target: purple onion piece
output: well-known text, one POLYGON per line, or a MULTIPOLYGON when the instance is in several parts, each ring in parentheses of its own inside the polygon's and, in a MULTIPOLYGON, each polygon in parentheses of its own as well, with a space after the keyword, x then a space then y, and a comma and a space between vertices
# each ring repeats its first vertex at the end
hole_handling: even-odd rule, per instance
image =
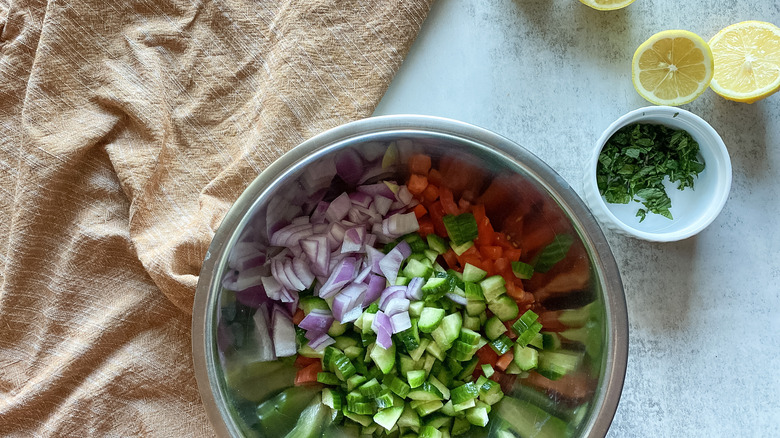
POLYGON ((357 206, 365 208, 368 208, 373 201, 373 197, 365 192, 356 191, 349 194, 350 199, 353 205, 353 206, 357 206))
POLYGON ((384 310, 384 309, 389 301, 395 298, 405 298, 406 292, 406 286, 396 285, 388 287, 382 291, 378 304, 380 309, 384 310))
POLYGON ((360 155, 352 149, 345 149, 335 158, 335 165, 337 174, 347 183, 351 185, 357 184, 360 180, 363 174, 364 168, 364 164, 360 155))
POLYGON ((272 313, 273 331, 273 340, 274 350, 277 357, 284 357, 296 355, 296 342, 294 325, 290 316, 282 307, 275 305, 272 313))
POLYGON ((467 298, 458 294, 450 292, 445 295, 448 298, 455 303, 461 305, 465 306, 467 303, 467 298))
POLYGON ((258 359, 261 361, 269 361, 277 359, 271 331, 271 317, 269 312, 269 308, 267 304, 261 304, 258 308, 253 317, 254 325, 255 323, 254 334, 255 334, 254 338, 257 343, 258 359))
POLYGON ((236 292, 236 299, 241 303, 249 307, 253 308, 257 308, 263 303, 267 302, 269 299, 262 285, 258 285, 246 289, 242 291, 236 292))
POLYGON ((351 206, 351 202, 348 194, 344 192, 332 201, 328 207, 325 213, 325 218, 330 222, 336 222, 341 220, 347 215, 349 210, 351 206))
POLYGON ((273 300, 280 300, 282 296, 284 288, 273 276, 262 277, 262 284, 268 297, 273 300))
MULTIPOLYGON (((384 183, 380 182, 381 183, 367 184, 361 185, 357 187, 357 191, 368 194, 375 198, 377 196, 382 196, 389 199, 395 199, 395 195, 391 189, 384 183)), ((376 198, 374 201, 376 202, 376 198)))
POLYGON ((393 334, 401 332, 408 329, 412 326, 410 317, 408 312, 404 311, 393 315, 390 317, 392 329, 393 334))
POLYGON ((391 316, 400 313, 408 311, 410 305, 410 301, 404 297, 395 297, 386 302, 384 310, 382 309, 387 315, 391 316))
POLYGON ((314 281, 314 275, 311 271, 307 263, 301 258, 295 258, 292 263, 295 274, 305 286, 304 289, 308 289, 314 281))
POLYGON ((356 260, 352 257, 347 257, 342 260, 339 263, 332 272, 328 279, 319 291, 320 297, 326 298, 331 296, 345 285, 354 279, 356 275, 356 260))
POLYGON ((418 277, 413 277, 407 285, 406 297, 411 300, 421 300, 423 297, 422 291, 422 287, 425 282, 424 278, 418 277))
POLYGON ((380 298, 381 294, 385 287, 386 281, 383 277, 375 274, 369 275, 369 280, 368 287, 363 299, 362 307, 365 308, 380 298))
POLYGON ((401 185, 398 190, 396 194, 396 199, 405 205, 408 205, 413 199, 413 195, 409 191, 406 185, 401 185))
POLYGON ((389 197, 381 195, 375 195, 374 198, 373 207, 376 208, 377 213, 383 216, 387 214, 390 210, 393 200, 389 197))
POLYGON ((334 320, 334 318, 331 312, 321 313, 312 311, 304 317, 298 325, 301 328, 308 331, 321 332, 327 332, 334 320))
POLYGON ((310 339, 308 345, 316 351, 323 351, 326 347, 335 343, 335 340, 326 333, 321 333, 318 337, 314 339, 310 339))

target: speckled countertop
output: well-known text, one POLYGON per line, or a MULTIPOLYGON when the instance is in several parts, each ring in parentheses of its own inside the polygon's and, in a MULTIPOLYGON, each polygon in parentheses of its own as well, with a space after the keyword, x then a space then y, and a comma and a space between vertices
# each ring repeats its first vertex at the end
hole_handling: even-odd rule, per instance
MULTIPOLYGON (((608 437, 753 437, 780 436, 780 230, 777 217, 780 212, 780 93, 752 105, 728 102, 709 90, 697 100, 682 107, 709 121, 722 137, 731 155, 733 170, 732 191, 721 215, 703 233, 681 242, 658 244, 645 242, 606 232, 622 275, 628 307, 630 331, 630 348, 625 387, 608 437)), ((630 78, 630 61, 637 46, 657 31, 677 28, 691 30, 707 40, 721 28, 750 18, 780 24, 780 5, 777 1, 689 0, 638 0, 623 11, 597 12, 573 0, 497 0, 483 3, 469 0, 438 0, 405 62, 375 114, 417 113, 453 118, 487 128, 520 143, 548 163, 581 194, 583 165, 601 132, 620 115, 648 104, 634 91, 630 78)))

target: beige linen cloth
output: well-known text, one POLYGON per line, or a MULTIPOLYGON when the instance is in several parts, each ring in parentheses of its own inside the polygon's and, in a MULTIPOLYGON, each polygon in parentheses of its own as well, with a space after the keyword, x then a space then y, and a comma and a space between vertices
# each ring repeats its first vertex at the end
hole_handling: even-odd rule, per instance
POLYGON ((433 0, 200 0, 146 1, 120 0, 0 0, 0 436, 201 436, 213 434, 201 404, 194 377, 190 345, 191 305, 202 259, 221 218, 244 187, 281 154, 318 132, 371 114, 419 30, 433 0))

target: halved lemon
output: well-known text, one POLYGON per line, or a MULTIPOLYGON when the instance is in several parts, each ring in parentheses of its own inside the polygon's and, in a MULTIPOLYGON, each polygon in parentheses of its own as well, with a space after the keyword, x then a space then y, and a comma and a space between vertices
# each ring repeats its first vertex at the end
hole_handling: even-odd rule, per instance
POLYGON ((716 93, 729 100, 751 103, 764 98, 780 90, 780 28, 770 23, 755 21, 745 21, 728 26, 716 34, 709 42, 715 60, 715 73, 710 86, 716 93))
POLYGON ((580 2, 595 9, 600 10, 615 10, 623 8, 634 2, 636 0, 580 0, 580 2))
POLYGON ((632 79, 634 87, 642 97, 654 104, 676 106, 690 102, 702 94, 710 84, 713 74, 713 56, 708 44, 701 37, 691 32, 683 30, 668 30, 657 33, 639 46, 634 55, 632 63, 632 79))

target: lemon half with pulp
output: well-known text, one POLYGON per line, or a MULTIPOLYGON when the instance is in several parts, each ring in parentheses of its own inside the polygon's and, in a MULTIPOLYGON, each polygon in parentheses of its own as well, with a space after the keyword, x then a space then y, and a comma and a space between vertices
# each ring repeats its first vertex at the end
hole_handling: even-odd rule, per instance
POLYGON ((636 0, 580 0, 580 2, 595 9, 600 10, 614 10, 623 8, 634 2, 636 0))
POLYGON ((694 33, 683 30, 668 30, 657 33, 639 46, 634 55, 632 63, 632 80, 635 88, 642 97, 654 104, 676 106, 690 102, 702 94, 711 83, 714 68, 713 55, 706 41, 694 33))
POLYGON ((770 23, 755 21, 747 21, 728 26, 716 34, 709 43, 713 53, 715 65, 715 73, 710 86, 716 93, 729 100, 751 103, 764 98, 780 90, 780 28, 770 23))

